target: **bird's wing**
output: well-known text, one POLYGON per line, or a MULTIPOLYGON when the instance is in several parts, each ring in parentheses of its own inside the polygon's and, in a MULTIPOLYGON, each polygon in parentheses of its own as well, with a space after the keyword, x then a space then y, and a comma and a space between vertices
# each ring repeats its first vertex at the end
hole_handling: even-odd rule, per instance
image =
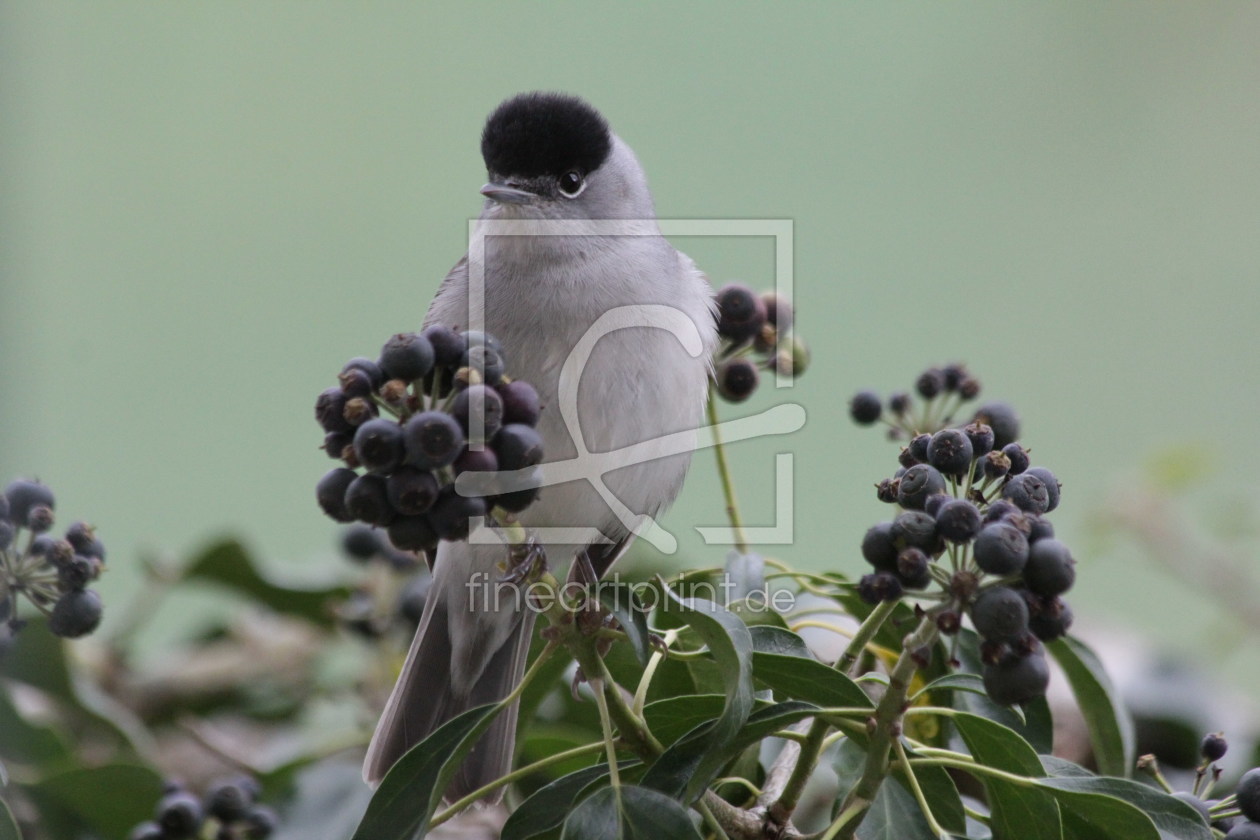
POLYGON ((438 323, 454 327, 466 323, 468 316, 468 256, 466 253, 451 269, 441 283, 430 305, 424 320, 424 328, 438 323))

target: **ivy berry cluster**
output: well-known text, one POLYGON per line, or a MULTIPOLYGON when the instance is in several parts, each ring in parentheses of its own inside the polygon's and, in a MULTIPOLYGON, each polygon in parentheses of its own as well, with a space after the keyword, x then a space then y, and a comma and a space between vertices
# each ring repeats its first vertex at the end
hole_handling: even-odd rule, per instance
POLYGON ((724 286, 716 294, 718 334, 723 342, 716 356, 717 362, 714 374, 717 394, 729 402, 738 403, 747 400, 758 388, 761 370, 772 370, 788 376, 797 376, 803 373, 808 364, 809 354, 805 344, 792 333, 794 319, 791 302, 771 290, 759 295, 746 285, 736 283, 724 286))
POLYGON ((221 778, 209 786, 201 798, 176 781, 167 782, 162 797, 156 805, 154 819, 135 826, 129 834, 129 840, 265 840, 274 833, 279 824, 278 816, 272 808, 256 803, 261 790, 256 780, 247 776, 221 778))
POLYGON ((49 487, 37 481, 18 479, 9 483, 0 499, 0 622, 6 622, 10 632, 18 631, 25 623, 18 614, 19 596, 26 599, 35 609, 47 617, 49 629, 58 636, 75 639, 93 632, 102 620, 103 606, 99 593, 87 586, 98 579, 104 567, 105 548, 95 535, 94 528, 83 521, 72 524, 59 540, 50 533, 55 522, 55 496, 49 487))
POLYGON ((440 539, 457 540, 467 538, 472 517, 487 517, 503 523, 527 508, 537 497, 541 483, 537 466, 543 458, 542 438, 535 428, 542 414, 538 394, 529 383, 506 376, 506 359, 500 342, 489 334, 434 325, 419 333, 397 333, 385 343, 378 359, 354 358, 341 369, 338 386, 322 391, 315 404, 315 417, 325 432, 324 451, 345 464, 328 472, 317 483, 316 496, 321 509, 337 522, 360 522, 386 530, 393 546, 404 551, 431 551, 440 539), (522 472, 526 477, 488 496, 465 496, 455 491, 454 480, 465 471, 522 472))
POLYGON ((1043 643, 1063 636, 1072 623, 1072 610, 1061 597, 1075 583, 1075 561, 1069 548, 1056 538, 1047 515, 1059 506, 1061 485, 1051 470, 1030 464, 1029 451, 1019 443, 1019 417, 1007 403, 981 405, 966 425, 950 425, 959 405, 979 393, 979 383, 960 366, 930 369, 919 377, 915 387, 924 404, 917 410, 908 394, 893 395, 886 407, 874 392, 862 391, 850 401, 850 416, 862 426, 884 420, 907 444, 900 450, 897 473, 876 485, 878 499, 899 508, 893 519, 870 527, 861 542, 862 555, 876 570, 860 579, 857 593, 869 603, 900 599, 908 592, 933 605, 927 610, 943 635, 956 635, 966 614, 983 641, 980 648, 986 693, 999 705, 1024 704, 1045 694, 1050 674, 1043 643))
POLYGON ((1227 840, 1260 840, 1260 767, 1249 769, 1239 780, 1232 794, 1218 798, 1210 798, 1223 772, 1218 764, 1227 752, 1228 744, 1222 733, 1210 733, 1202 739, 1200 746, 1201 761, 1197 768, 1192 788, 1187 791, 1175 791, 1165 778, 1154 755, 1143 755, 1138 760, 1138 769, 1149 775, 1169 794, 1193 807, 1212 828, 1227 840))

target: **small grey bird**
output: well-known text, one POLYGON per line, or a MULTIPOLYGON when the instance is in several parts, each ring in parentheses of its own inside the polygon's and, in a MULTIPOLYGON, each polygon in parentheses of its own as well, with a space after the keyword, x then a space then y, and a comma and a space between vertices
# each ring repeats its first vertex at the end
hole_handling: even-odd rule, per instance
MULTIPOLYGON (((690 460, 690 452, 651 448, 663 435, 696 430, 702 423, 711 353, 716 340, 712 292, 704 275, 660 235, 646 178, 636 157, 596 110, 579 98, 553 93, 526 93, 506 100, 488 117, 480 145, 490 181, 480 190, 487 199, 478 224, 509 220, 571 223, 560 235, 498 235, 485 226, 484 251, 476 247, 451 269, 430 306, 425 323, 478 326, 501 340, 509 373, 536 386, 544 408, 539 426, 545 450, 541 496, 521 517, 524 526, 539 528, 551 567, 564 567, 581 553, 586 576, 601 576, 633 540, 634 516, 656 516, 676 498, 690 460), (609 313, 631 313, 626 326, 608 332, 609 313), (561 408, 576 392, 576 422, 566 422, 561 408), (609 233, 606 220, 623 220, 630 235, 609 233), (597 488, 600 481, 616 499, 612 505, 597 488), (564 461, 566 481, 550 481, 564 461), (679 317, 651 319, 663 311, 679 317), (577 364, 566 364, 577 348, 577 364), (597 456, 571 460, 586 451, 597 456)), ((407 750, 461 711, 506 697, 522 678, 534 624, 534 612, 502 587, 503 545, 442 542, 437 549, 433 582, 413 644, 371 742, 364 765, 364 780, 375 785, 407 750)), ((515 706, 497 719, 468 756, 445 793, 446 800, 458 799, 510 771, 517 717, 515 706)))

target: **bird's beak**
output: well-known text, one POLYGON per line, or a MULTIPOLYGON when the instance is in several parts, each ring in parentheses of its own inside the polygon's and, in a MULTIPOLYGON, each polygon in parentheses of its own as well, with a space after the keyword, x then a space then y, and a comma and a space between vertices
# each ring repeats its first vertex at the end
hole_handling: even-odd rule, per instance
POLYGON ((491 182, 484 185, 480 190, 481 194, 494 201, 504 204, 527 204, 536 201, 538 196, 531 192, 496 182, 491 182))

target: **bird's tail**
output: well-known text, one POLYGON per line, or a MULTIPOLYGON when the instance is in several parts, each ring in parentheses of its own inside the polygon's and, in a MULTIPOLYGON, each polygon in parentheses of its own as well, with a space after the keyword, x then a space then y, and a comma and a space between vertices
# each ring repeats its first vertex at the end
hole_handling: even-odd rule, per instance
MULTIPOLYGON (((369 745, 363 768, 364 780, 375 787, 400 757, 444 723, 471 708, 503 699, 522 679, 536 616, 509 592, 497 592, 494 581, 498 574, 495 561, 502 558, 503 548, 443 543, 436 563, 434 583, 430 589, 422 618, 398 679, 369 745)), ((443 795, 446 800, 454 801, 511 771, 518 707, 515 703, 501 712, 465 759, 443 795)))

